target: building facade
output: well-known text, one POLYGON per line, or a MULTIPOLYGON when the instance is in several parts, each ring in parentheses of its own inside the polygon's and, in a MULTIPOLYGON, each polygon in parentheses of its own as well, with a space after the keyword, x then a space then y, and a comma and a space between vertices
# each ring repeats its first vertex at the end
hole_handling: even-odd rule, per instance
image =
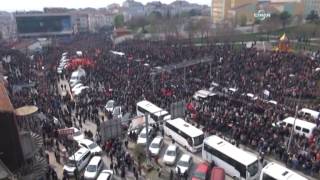
POLYGON ((310 15, 310 12, 314 10, 315 11, 320 15, 320 0, 303 0, 304 6, 304 14, 305 18, 309 13, 310 15))

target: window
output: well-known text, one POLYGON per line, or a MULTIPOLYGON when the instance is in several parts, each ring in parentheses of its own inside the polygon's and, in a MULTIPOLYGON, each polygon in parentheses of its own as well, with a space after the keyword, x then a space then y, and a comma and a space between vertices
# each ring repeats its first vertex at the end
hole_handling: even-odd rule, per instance
POLYGON ((84 160, 87 159, 90 155, 89 151, 88 153, 85 154, 82 159, 84 160))
POLYGON ((270 176, 269 175, 264 173, 263 176, 262 180, 278 180, 270 176))
POLYGON ((291 124, 287 124, 287 127, 291 128, 293 125, 291 124))
POLYGON ((139 112, 142 112, 140 113, 145 114, 147 111, 143 108, 139 106, 137 108, 139 112))
POLYGON ((301 127, 300 126, 296 126, 295 129, 299 131, 301 130, 301 127))
POLYGON ((303 133, 307 133, 308 134, 310 132, 309 129, 303 128, 302 131, 303 133))

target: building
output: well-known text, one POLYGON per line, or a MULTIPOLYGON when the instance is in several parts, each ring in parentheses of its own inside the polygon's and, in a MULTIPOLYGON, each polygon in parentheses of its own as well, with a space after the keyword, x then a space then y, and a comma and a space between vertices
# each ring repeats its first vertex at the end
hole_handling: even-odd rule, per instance
POLYGON ((7 12, 0 12, 0 39, 8 40, 14 38, 15 38, 16 34, 16 29, 15 22, 14 18, 12 14, 7 12))
POLYGON ((71 35, 74 33, 72 19, 70 13, 49 13, 37 12, 35 13, 17 13, 14 15, 17 29, 17 34, 19 38, 37 37, 58 36, 71 35))
POLYGON ((304 6, 304 14, 305 18, 312 10, 316 11, 320 16, 320 0, 303 0, 304 6))
POLYGON ((152 1, 154 2, 150 2, 145 5, 145 14, 148 15, 154 12, 158 12, 159 13, 163 16, 166 16, 169 12, 170 10, 168 5, 166 4, 161 3, 160 1, 152 1))
POLYGON ((88 19, 89 25, 89 31, 92 32, 98 32, 101 28, 106 26, 111 27, 113 25, 113 21, 116 14, 112 14, 105 11, 101 10, 94 13, 90 13, 88 16, 89 20, 88 19))
MULTIPOLYGON (((224 23, 227 21, 229 21, 235 18, 239 12, 236 11, 239 11, 244 12, 247 8, 251 9, 252 5, 256 5, 258 1, 256 0, 212 0, 211 13, 213 23, 217 24, 218 23, 224 23)), ((254 10, 250 12, 246 12, 246 14, 251 13, 253 17, 254 10)))
POLYGON ((134 1, 135 0, 125 0, 127 1, 123 2, 122 9, 123 7, 123 12, 125 21, 127 21, 131 19, 132 17, 137 16, 143 16, 145 15, 144 6, 142 3, 134 1))

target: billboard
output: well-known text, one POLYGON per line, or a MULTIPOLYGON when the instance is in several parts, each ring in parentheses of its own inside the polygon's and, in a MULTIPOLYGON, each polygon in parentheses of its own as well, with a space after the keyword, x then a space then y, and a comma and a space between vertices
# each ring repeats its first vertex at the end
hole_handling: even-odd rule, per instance
POLYGON ((55 15, 49 16, 51 15, 44 16, 38 15, 40 16, 16 16, 17 32, 20 34, 28 34, 32 33, 33 34, 37 33, 44 34, 52 34, 57 33, 57 34, 61 33, 70 32, 72 31, 72 27, 71 18, 69 15, 55 15))

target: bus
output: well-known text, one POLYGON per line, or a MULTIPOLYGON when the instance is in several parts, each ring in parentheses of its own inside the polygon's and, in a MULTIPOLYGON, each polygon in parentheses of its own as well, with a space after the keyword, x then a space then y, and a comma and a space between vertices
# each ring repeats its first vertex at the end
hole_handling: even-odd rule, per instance
POLYGON ((166 121, 164 125, 164 133, 171 138, 191 152, 196 152, 201 150, 203 141, 204 139, 204 135, 203 131, 197 128, 180 118, 176 118, 176 119, 166 121))
POLYGON ((280 165, 273 162, 271 162, 265 166, 262 170, 260 175, 260 179, 258 180, 307 180, 307 178, 303 177, 300 175, 290 170, 285 167, 280 165))
POLYGON ((164 110, 150 102, 146 100, 144 100, 139 102, 138 101, 136 109, 137 115, 138 116, 143 116, 147 113, 149 114, 148 118, 149 122, 153 123, 154 122, 162 122, 162 121, 170 118, 170 117, 169 113, 165 110, 164 110))
POLYGON ((206 138, 203 143, 202 152, 202 158, 206 161, 210 163, 214 162, 218 166, 224 169, 226 173, 235 179, 247 180, 258 179, 259 173, 259 167, 258 158, 254 155, 241 149, 240 149, 221 138, 217 136, 213 135, 206 138))

